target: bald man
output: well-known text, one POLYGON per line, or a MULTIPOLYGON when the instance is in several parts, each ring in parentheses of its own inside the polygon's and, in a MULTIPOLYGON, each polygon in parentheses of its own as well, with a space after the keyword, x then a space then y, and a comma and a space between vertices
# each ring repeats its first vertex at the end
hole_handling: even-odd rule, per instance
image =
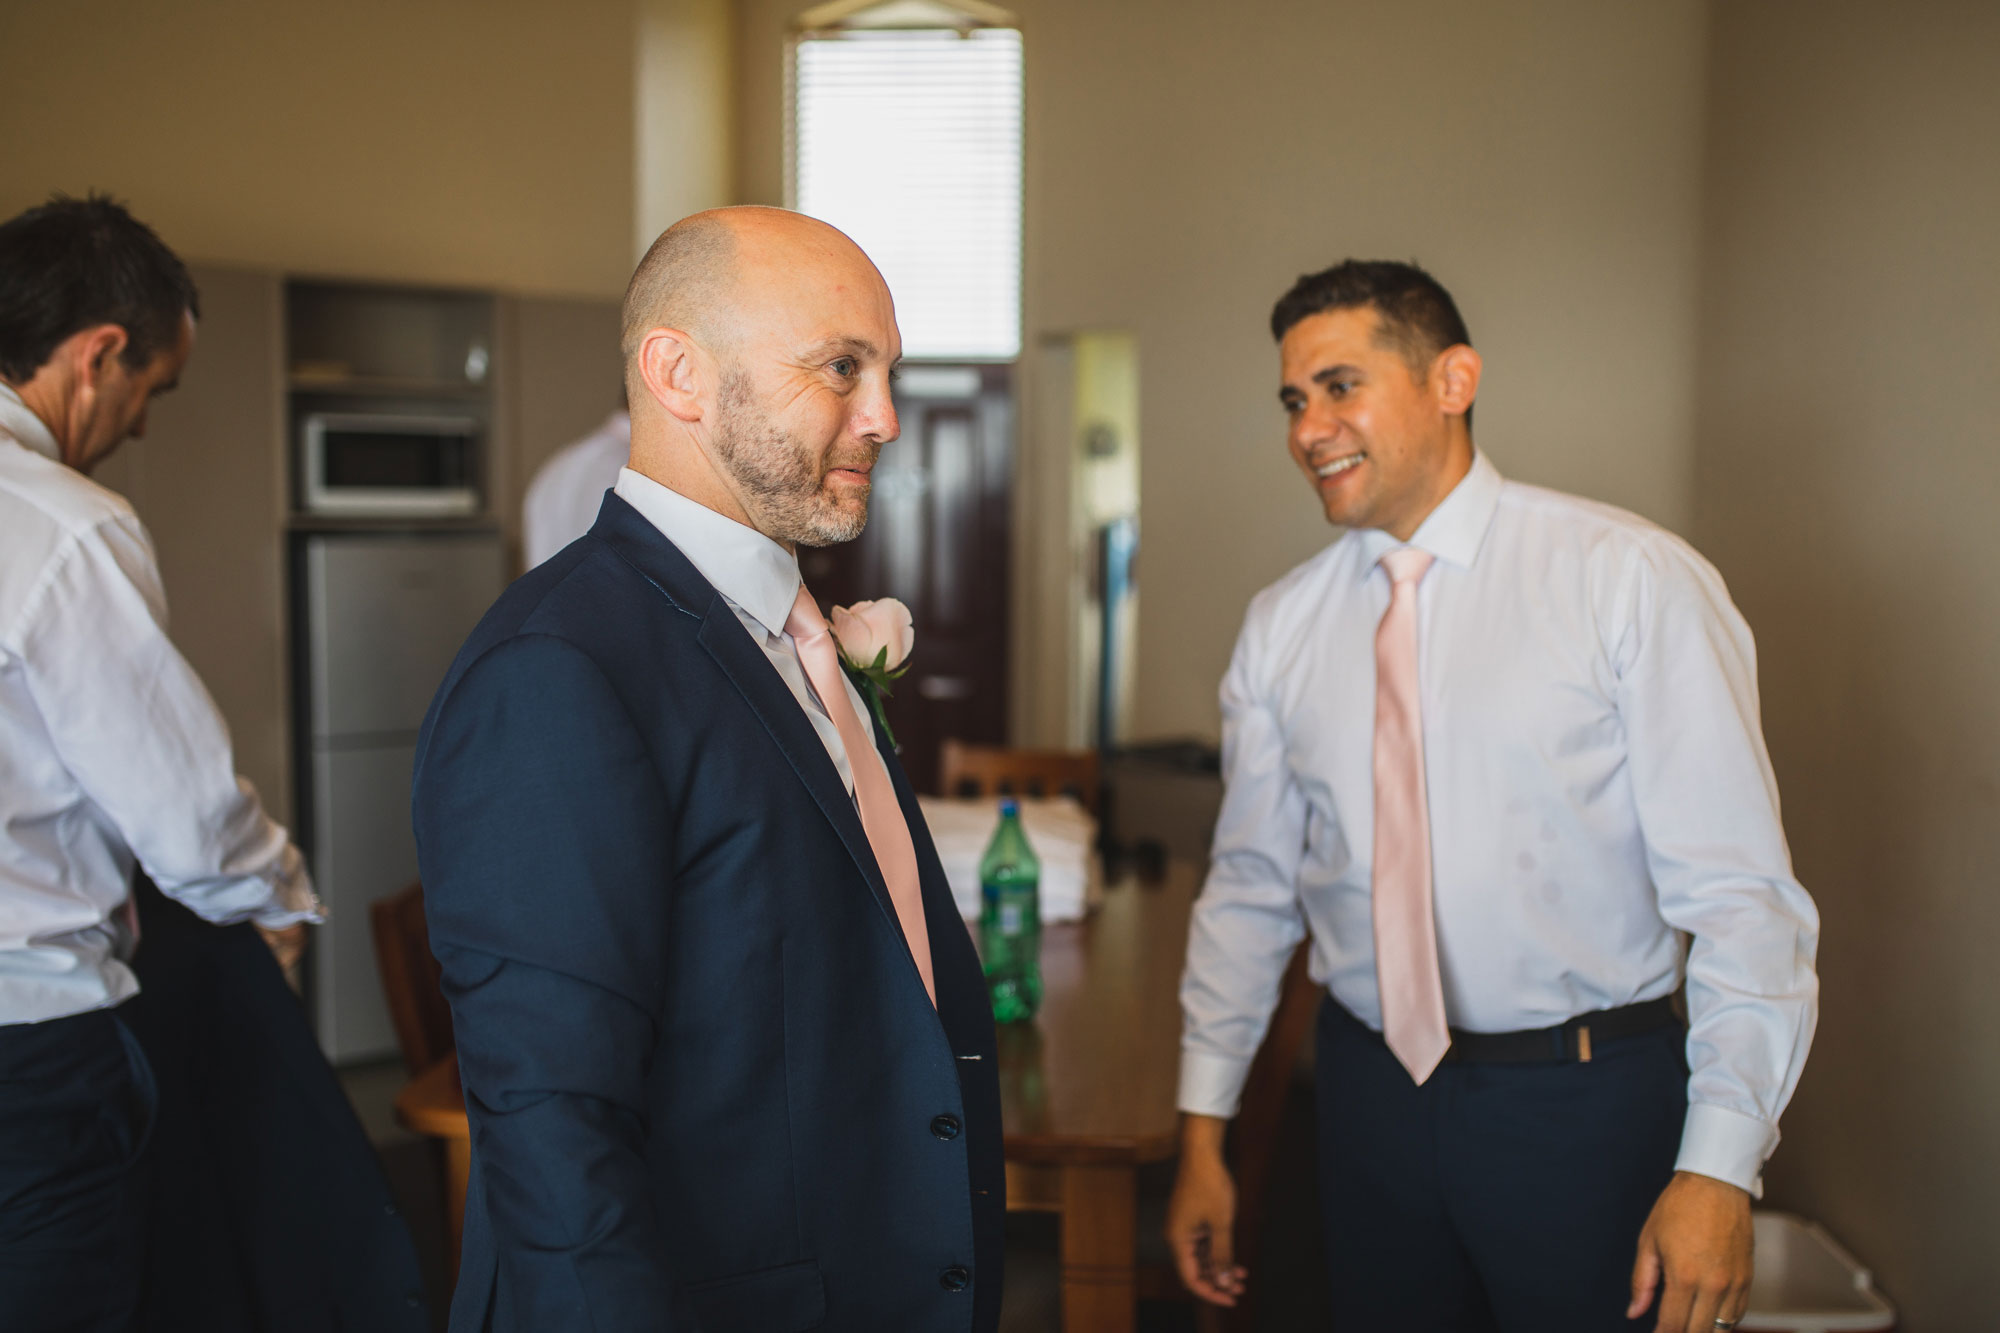
POLYGON ((801 584, 796 549, 853 539, 866 524, 871 466, 898 429, 888 380, 901 348, 889 292, 867 256, 833 228, 778 209, 726 209, 683 220, 654 243, 625 297, 623 346, 632 420, 632 455, 589 533, 510 587, 472 634, 438 693, 419 744, 413 806, 431 936, 451 1005, 474 1152, 452 1331, 992 1330, 998 1323, 1004 1193, 993 1028, 977 960, 903 772, 834 659, 819 607, 801 584))

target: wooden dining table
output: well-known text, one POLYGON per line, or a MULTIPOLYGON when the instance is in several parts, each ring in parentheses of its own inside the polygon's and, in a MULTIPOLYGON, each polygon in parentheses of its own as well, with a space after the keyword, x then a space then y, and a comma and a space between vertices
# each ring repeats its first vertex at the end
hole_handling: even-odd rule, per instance
MULTIPOLYGON (((1044 998, 1035 1020, 999 1028, 998 1063, 1010 1208, 1060 1213, 1061 1301, 1064 1333, 1131 1333, 1139 1290, 1137 1209, 1139 1169, 1171 1158, 1177 1150, 1176 1088, 1180 1023, 1177 991, 1198 871, 1190 864, 1172 862, 1153 881, 1127 875, 1112 879, 1087 920, 1044 926, 1041 952, 1044 998)), ((405 1127, 445 1141, 454 1257, 459 1239, 470 1154, 469 1131, 454 1056, 406 1084, 395 1105, 405 1127)))
POLYGON ((1198 870, 1187 863, 1169 862, 1163 876, 1151 882, 1127 875, 1110 881, 1096 910, 1085 921, 1044 926, 1041 954, 1045 998, 1033 1022, 1000 1026, 998 1051, 1009 1208, 1059 1212, 1061 1301, 1064 1333, 1127 1333, 1135 1327, 1138 1280, 1137 1199, 1140 1168, 1173 1158, 1178 1148, 1177 1085, 1181 1020, 1178 996, 1191 904, 1199 886, 1198 870))

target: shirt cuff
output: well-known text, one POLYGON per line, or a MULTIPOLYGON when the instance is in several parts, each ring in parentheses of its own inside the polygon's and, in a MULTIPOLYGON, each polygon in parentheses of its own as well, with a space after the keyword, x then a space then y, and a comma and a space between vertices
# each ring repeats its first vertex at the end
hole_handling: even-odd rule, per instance
POLYGON ((1696 1102, 1689 1105, 1676 1170, 1707 1176, 1743 1188, 1755 1199, 1763 1197, 1762 1169, 1780 1139, 1775 1124, 1714 1104, 1696 1102))
POLYGON ((302 857, 295 846, 287 845, 283 855, 281 877, 274 886, 271 902, 251 915, 250 920, 259 927, 271 930, 281 929, 303 922, 315 924, 323 923, 327 917, 325 907, 314 891, 302 857))
POLYGON ((1184 1113, 1204 1115, 1225 1119, 1233 1117, 1238 1108, 1243 1087, 1247 1079, 1251 1061, 1239 1058, 1183 1049, 1180 1068, 1178 1109, 1184 1113))

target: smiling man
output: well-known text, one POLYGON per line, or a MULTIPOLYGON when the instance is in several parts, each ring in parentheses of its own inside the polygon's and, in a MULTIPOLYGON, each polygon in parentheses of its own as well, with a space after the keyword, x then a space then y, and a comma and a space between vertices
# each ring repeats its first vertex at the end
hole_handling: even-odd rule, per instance
POLYGON ((1352 261, 1301 279, 1273 310, 1290 453, 1341 537, 1253 600, 1222 688, 1225 793, 1208 880, 1194 912, 1183 986, 1183 1152, 1167 1230, 1184 1278, 1199 1296, 1231 1305, 1249 1276, 1230 1259, 1234 1201, 1221 1143, 1292 951, 1310 932, 1312 977, 1326 990, 1316 1035, 1321 1192, 1336 1323, 1351 1329, 1592 1331, 1644 1326, 1689 1333, 1730 1328, 1745 1308, 1751 1266, 1750 1205, 1814 1031, 1817 912, 1792 874, 1759 723, 1752 638, 1713 568, 1673 534, 1607 506, 1504 480, 1470 438, 1482 365, 1450 296, 1425 272, 1407 264, 1352 261), (1685 980, 1689 1029, 1671 1002, 1685 980))
POLYGON ((901 768, 839 664, 821 610, 801 583, 796 548, 852 540, 867 522, 871 467, 898 429, 889 380, 901 348, 889 291, 865 255, 834 228, 783 210, 744 208, 695 215, 662 234, 632 277, 623 312, 632 453, 590 532, 513 585, 477 627, 439 691, 420 742, 413 803, 430 929, 451 1007, 474 1151, 453 1327, 456 1333, 570 1330, 991 1330, 998 1324, 1004 1191, 992 1022, 978 962, 901 768))

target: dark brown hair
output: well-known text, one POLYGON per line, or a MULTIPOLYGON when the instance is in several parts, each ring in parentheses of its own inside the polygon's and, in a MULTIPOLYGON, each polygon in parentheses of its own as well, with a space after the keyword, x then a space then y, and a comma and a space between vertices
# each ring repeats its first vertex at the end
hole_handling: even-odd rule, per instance
POLYGON ((119 359, 138 371, 178 341, 183 313, 199 315, 197 291, 183 263, 151 230, 110 197, 93 194, 81 200, 58 194, 0 225, 0 374, 17 384, 32 378, 65 339, 83 329, 111 323, 124 329, 128 339, 119 359))

